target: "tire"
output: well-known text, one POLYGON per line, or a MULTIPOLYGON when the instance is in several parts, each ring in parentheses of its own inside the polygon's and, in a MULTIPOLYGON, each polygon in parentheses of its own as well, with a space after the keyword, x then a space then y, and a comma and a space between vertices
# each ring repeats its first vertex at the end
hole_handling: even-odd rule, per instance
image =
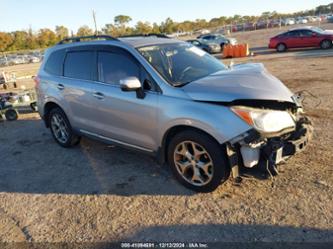
POLYGON ((327 39, 326 39, 322 41, 321 41, 320 45, 321 49, 328 49, 332 48, 332 41, 327 39))
POLYGON ((15 88, 17 88, 17 83, 15 81, 13 84, 14 89, 15 88))
POLYGON ((225 150, 211 137, 201 132, 193 130, 188 130, 175 135, 170 142, 167 149, 167 155, 168 163, 171 168, 174 175, 181 184, 188 188, 198 192, 210 192, 216 189, 219 185, 227 180, 230 174, 230 167, 227 159, 225 150), (195 155, 193 148, 193 144, 198 152, 203 154, 198 157, 193 156, 191 163, 188 157, 188 153, 195 155), (184 164, 188 164, 183 169, 183 173, 181 173, 180 165, 184 164), (200 174, 200 177, 195 177, 194 171, 200 174), (204 171, 204 165, 209 165, 204 171), (201 181, 195 180, 193 181, 194 178, 199 179, 201 181), (203 166, 199 166, 200 163, 203 166), (208 171, 208 174, 204 173, 208 171), (186 154, 184 151, 185 147, 186 154))
POLYGON ((9 109, 7 110, 6 110, 5 114, 6 120, 10 121, 14 121, 18 119, 18 112, 14 109, 9 109))
POLYGON ((279 43, 276 47, 277 52, 285 52, 287 50, 287 46, 283 43, 279 43))
POLYGON ((53 137, 58 144, 63 147, 68 148, 72 147, 80 143, 80 137, 74 134, 71 125, 62 109, 58 107, 55 107, 50 111, 49 116, 49 120, 48 120, 50 127, 51 132, 53 137))
POLYGON ((8 84, 4 83, 3 85, 3 89, 7 90, 8 88, 8 84))

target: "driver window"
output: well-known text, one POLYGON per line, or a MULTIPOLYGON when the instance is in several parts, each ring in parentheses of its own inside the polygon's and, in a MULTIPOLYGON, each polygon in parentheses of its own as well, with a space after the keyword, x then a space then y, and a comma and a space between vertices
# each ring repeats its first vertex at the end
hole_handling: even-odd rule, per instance
POLYGON ((127 77, 136 77, 140 80, 140 70, 138 65, 126 55, 118 53, 106 52, 98 52, 98 80, 101 82, 113 84, 120 84, 120 80, 121 80, 127 77))

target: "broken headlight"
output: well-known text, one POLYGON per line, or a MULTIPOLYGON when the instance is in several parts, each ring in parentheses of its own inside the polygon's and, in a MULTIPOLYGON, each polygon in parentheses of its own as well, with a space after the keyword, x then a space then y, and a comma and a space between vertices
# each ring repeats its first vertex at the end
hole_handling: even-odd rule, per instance
POLYGON ((272 110, 252 108, 248 107, 239 106, 235 106, 230 109, 241 118, 248 124, 252 126, 260 132, 265 133, 274 133, 279 132, 285 129, 295 128, 295 123, 291 115, 286 111, 272 110))

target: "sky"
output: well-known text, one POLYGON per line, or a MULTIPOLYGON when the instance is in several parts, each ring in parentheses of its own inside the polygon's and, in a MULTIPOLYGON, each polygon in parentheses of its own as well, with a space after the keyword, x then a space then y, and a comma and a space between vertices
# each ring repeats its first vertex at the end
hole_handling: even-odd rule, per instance
POLYGON ((303 10, 312 9, 319 5, 328 4, 333 0, 230 0, 124 0, 54 0, 50 1, 44 0, 0 0, 0 31, 8 32, 18 30, 27 30, 30 26, 34 31, 43 28, 49 28, 54 29, 56 25, 63 25, 76 32, 79 26, 86 25, 93 27, 92 9, 96 10, 97 24, 99 29, 107 23, 112 23, 115 16, 120 14, 130 16, 133 20, 129 25, 134 25, 137 21, 160 22, 170 17, 175 21, 194 20, 198 18, 209 19, 222 16, 232 16, 236 14, 245 15, 258 15, 265 11, 276 11, 282 13, 289 13, 303 10))

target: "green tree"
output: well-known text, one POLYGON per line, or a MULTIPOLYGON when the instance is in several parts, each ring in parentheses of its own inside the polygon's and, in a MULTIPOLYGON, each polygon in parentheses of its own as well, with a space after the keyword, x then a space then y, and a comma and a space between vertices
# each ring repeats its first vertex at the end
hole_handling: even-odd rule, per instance
POLYGON ((14 31, 16 32, 12 32, 12 36, 13 40, 12 44, 9 46, 8 50, 18 50, 27 49, 28 47, 27 41, 28 37, 28 33, 25 31, 14 31))
POLYGON ((112 28, 115 36, 119 36, 131 34, 134 30, 131 28, 127 27, 128 23, 133 20, 132 19, 130 16, 123 15, 119 15, 114 18, 114 23, 112 28))
POLYGON ((94 31, 86 25, 82 26, 78 29, 78 30, 76 34, 78 36, 90 36, 94 34, 94 31))
POLYGON ((171 18, 167 18, 164 23, 163 21, 160 26, 160 29, 162 33, 170 34, 176 32, 177 30, 177 26, 171 18))
POLYGON ((129 16, 123 15, 119 15, 115 17, 114 20, 115 25, 120 26, 126 26, 131 20, 132 22, 132 18, 129 16))
POLYGON ((69 36, 69 32, 68 28, 67 28, 64 26, 56 26, 55 28, 55 32, 58 40, 60 40, 64 39, 64 38, 69 36))
POLYGON ((157 23, 153 23, 152 30, 151 32, 154 33, 158 34, 158 33, 162 32, 160 31, 160 27, 157 23))
POLYGON ((135 33, 138 34, 145 34, 152 33, 152 27, 150 23, 148 22, 143 22, 139 21, 139 23, 138 21, 135 27, 135 33))

